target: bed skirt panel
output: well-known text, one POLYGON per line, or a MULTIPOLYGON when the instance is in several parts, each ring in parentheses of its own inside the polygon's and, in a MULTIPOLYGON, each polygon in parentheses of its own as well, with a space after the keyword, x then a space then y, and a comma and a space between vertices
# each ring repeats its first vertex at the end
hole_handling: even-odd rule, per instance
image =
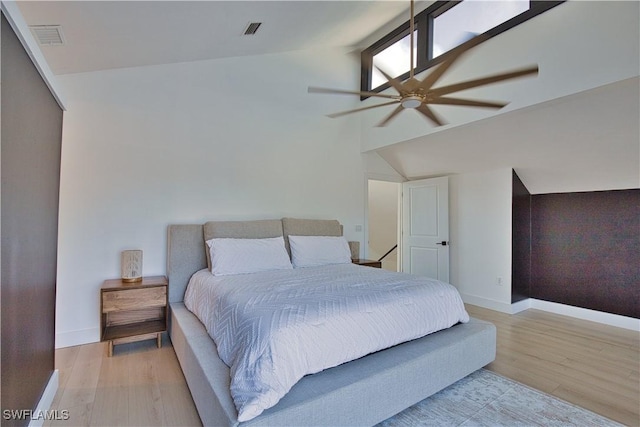
POLYGON ((276 405, 254 419, 238 424, 236 410, 229 392, 229 368, 219 359, 215 345, 198 319, 180 303, 172 303, 170 333, 172 342, 203 424, 207 426, 279 426, 286 425, 309 426, 371 426, 430 396, 494 360, 496 348, 496 329, 493 324, 475 319, 413 341, 407 342, 301 379, 276 405))

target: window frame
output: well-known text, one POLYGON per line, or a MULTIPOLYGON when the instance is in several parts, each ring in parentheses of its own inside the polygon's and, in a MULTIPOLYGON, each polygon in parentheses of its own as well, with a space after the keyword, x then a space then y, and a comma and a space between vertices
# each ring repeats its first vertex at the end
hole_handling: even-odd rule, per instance
MULTIPOLYGON (((415 42, 415 46, 417 50, 417 60, 414 66, 414 74, 420 73, 440 63, 446 56, 446 52, 433 59, 433 45, 431 41, 433 37, 433 19, 444 13, 464 0, 447 1, 440 0, 414 16, 414 24, 417 35, 415 42)), ((410 29, 410 21, 408 20, 361 52, 361 91, 378 93, 390 88, 389 84, 385 83, 375 88, 370 88, 371 77, 373 65, 373 57, 380 52, 409 35, 410 29)), ((543 0, 530 0, 528 10, 486 31, 482 35, 489 39, 510 29, 566 1, 566 0, 551 1, 543 0)), ((409 78, 410 72, 409 71, 397 77, 398 80, 403 81, 409 78)), ((369 96, 361 96, 361 100, 367 99, 369 96)), ((469 41, 459 45, 464 47, 469 41)))

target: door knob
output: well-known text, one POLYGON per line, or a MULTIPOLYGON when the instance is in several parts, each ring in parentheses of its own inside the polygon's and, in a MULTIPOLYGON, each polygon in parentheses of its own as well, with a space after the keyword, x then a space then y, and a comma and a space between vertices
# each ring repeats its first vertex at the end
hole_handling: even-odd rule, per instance
POLYGON ((447 246, 448 244, 448 242, 446 241, 440 241, 442 242, 437 242, 436 245, 438 245, 447 246))

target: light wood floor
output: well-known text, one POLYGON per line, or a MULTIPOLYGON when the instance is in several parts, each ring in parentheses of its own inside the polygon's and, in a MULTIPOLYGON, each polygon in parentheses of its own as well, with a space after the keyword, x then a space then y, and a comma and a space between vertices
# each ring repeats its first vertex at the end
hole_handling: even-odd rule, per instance
POLYGON ((69 410, 69 420, 52 422, 44 425, 84 426, 197 426, 201 424, 174 351, 167 339, 163 339, 163 347, 158 349, 154 340, 115 346, 113 357, 107 357, 107 343, 96 343, 56 350, 56 367, 59 371, 59 387, 51 409, 69 410))
MULTIPOLYGON (((640 426, 640 336, 635 332, 530 309, 513 316, 469 305, 467 309, 472 316, 493 322, 498 328, 498 344, 496 361, 488 366, 490 370, 630 426, 640 426)), ((105 342, 56 350, 56 366, 60 375, 60 385, 51 409, 68 410, 71 418, 67 420, 44 424, 53 425, 143 426, 148 425, 198 426, 200 421, 172 347, 165 343, 162 349, 157 349, 153 340, 145 342, 115 346, 113 358, 107 357, 107 348, 105 342)))
POLYGON ((471 316, 490 321, 497 326, 497 358, 487 368, 497 373, 627 425, 640 426, 640 335, 636 332, 531 309, 515 315, 510 315, 468 305, 467 310, 471 316))

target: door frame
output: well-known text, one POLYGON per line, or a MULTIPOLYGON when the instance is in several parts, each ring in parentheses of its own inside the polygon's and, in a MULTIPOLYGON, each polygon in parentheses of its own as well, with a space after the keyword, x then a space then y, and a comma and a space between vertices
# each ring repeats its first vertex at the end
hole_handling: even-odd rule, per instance
POLYGON ((363 230, 364 234, 363 239, 363 257, 366 259, 370 259, 369 248, 369 233, 370 229, 369 218, 369 180, 389 182, 398 184, 400 187, 398 194, 397 209, 398 209, 397 234, 397 240, 398 271, 401 271, 401 256, 402 208, 402 183, 409 181, 401 176, 397 176, 382 174, 370 173, 365 175, 364 180, 365 191, 364 192, 365 199, 364 210, 365 217, 363 230))
POLYGON ((363 257, 368 259, 370 258, 368 241, 370 228, 369 221, 369 180, 391 182, 399 184, 400 188, 398 195, 397 207, 398 211, 397 232, 397 242, 398 272, 403 270, 403 208, 403 183, 425 179, 450 177, 450 175, 443 175, 411 180, 405 179, 404 177, 384 174, 369 173, 365 175, 364 180, 365 190, 364 194, 365 198, 364 208, 365 218, 363 230, 364 234, 363 239, 364 246, 363 251, 363 257))

